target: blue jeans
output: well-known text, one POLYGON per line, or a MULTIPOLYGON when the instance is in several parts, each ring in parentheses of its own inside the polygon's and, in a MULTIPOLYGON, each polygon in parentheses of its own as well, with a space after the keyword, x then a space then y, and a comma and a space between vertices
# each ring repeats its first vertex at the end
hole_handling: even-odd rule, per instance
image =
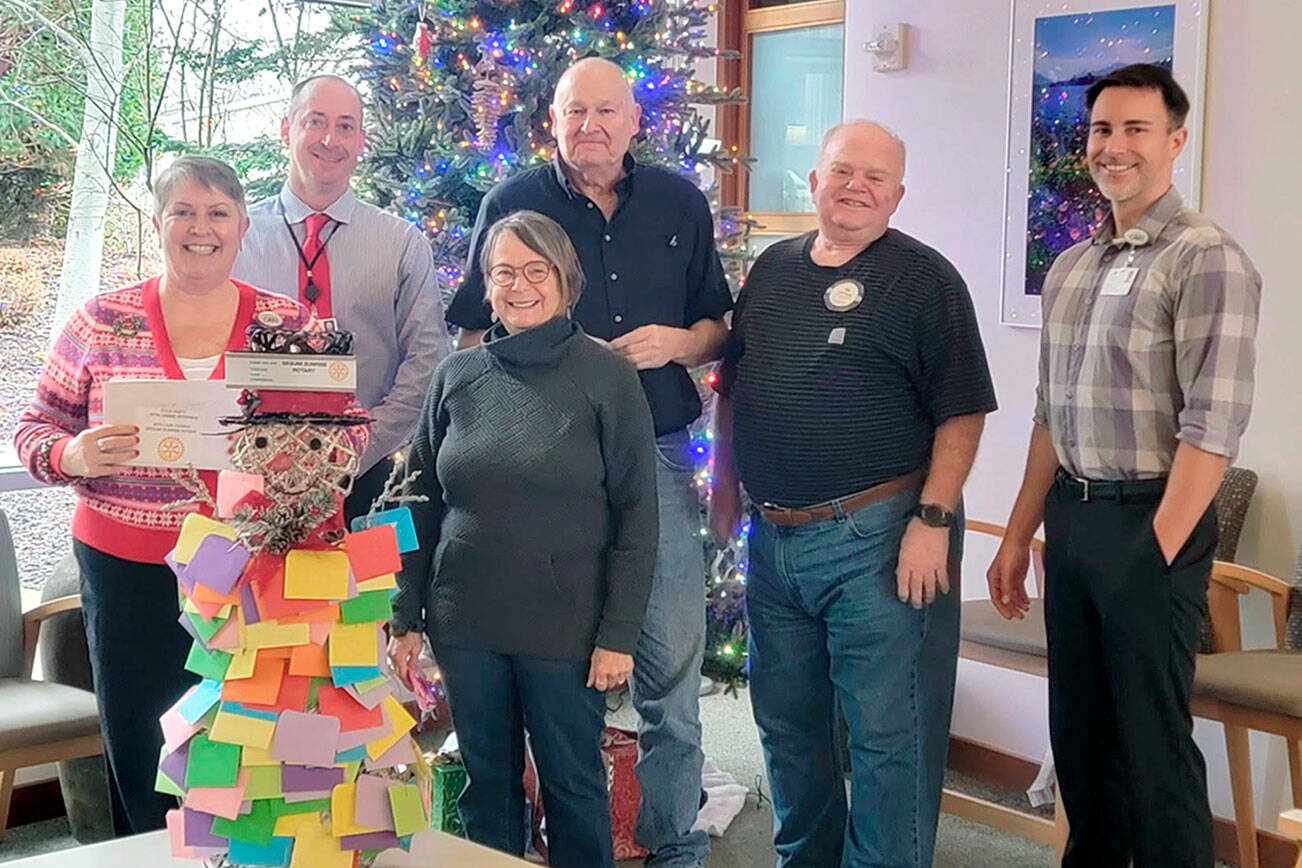
POLYGON ((659 513, 659 540, 653 585, 638 645, 630 688, 638 718, 639 758, 636 769, 642 793, 634 839, 650 851, 646 865, 688 868, 702 864, 709 850, 707 833, 690 831, 699 810, 702 763, 699 690, 705 631, 705 580, 700 508, 693 480, 694 465, 686 431, 663 435, 657 439, 657 478, 659 513))
POLYGON ((928 868, 932 863, 956 672, 959 625, 962 516, 951 531, 949 558, 950 591, 919 611, 898 599, 895 573, 901 540, 919 495, 912 490, 826 521, 780 528, 753 512, 747 588, 751 695, 773 795, 779 867, 928 868), (848 810, 837 754, 835 708, 838 701, 848 728, 852 784, 848 810))
POLYGON ((440 646, 433 648, 441 672, 468 779, 457 805, 469 840, 521 857, 525 847, 523 774, 524 764, 524 728, 528 729, 541 787, 548 834, 549 864, 558 868, 614 868, 610 805, 605 771, 600 752, 600 739, 606 709, 604 693, 585 687, 590 662, 556 661, 440 646))

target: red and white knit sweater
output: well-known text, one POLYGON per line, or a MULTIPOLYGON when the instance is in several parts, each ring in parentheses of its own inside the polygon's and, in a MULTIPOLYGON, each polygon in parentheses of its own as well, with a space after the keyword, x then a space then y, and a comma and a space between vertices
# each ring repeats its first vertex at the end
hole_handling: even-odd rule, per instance
MULTIPOLYGON (((160 563, 174 545, 184 516, 191 511, 212 512, 206 505, 164 510, 165 505, 188 498, 189 494, 162 468, 132 467, 120 475, 86 479, 69 478, 58 471, 63 450, 78 432, 103 423, 102 384, 113 379, 184 379, 168 338, 159 301, 159 277, 135 285, 99 294, 86 302, 68 321, 45 363, 34 399, 21 418, 14 440, 20 458, 34 477, 50 484, 73 484, 79 496, 72 524, 73 537, 111 555, 138 562, 160 563), (49 443, 48 462, 41 460, 42 445, 49 443)), ((294 300, 234 280, 240 297, 227 351, 247 349, 246 329, 257 314, 273 310, 291 327, 301 327, 305 310, 294 300)), ((216 472, 199 472, 211 492, 215 491, 216 472)), ((223 359, 209 378, 224 378, 223 359)), ((358 437, 366 438, 365 426, 358 426, 358 437)))

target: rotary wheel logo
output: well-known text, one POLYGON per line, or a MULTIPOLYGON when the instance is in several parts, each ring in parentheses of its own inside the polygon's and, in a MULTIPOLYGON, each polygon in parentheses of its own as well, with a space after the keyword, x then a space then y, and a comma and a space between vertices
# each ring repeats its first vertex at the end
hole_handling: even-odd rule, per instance
POLYGON ((342 362, 335 361, 329 364, 327 371, 329 377, 336 382, 342 382, 346 380, 348 376, 348 366, 342 362))
POLYGON ((160 459, 169 462, 176 462, 184 455, 185 447, 182 441, 178 438, 169 436, 164 438, 158 443, 157 452, 160 459))

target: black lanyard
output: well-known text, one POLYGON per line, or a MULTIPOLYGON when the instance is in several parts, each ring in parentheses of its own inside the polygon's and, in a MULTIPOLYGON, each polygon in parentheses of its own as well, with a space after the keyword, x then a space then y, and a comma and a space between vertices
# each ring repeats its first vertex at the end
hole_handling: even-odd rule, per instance
POLYGON ((299 258, 305 269, 307 283, 303 291, 308 303, 314 306, 320 295, 320 289, 316 286, 312 274, 315 265, 326 250, 326 246, 338 229, 341 224, 331 218, 330 233, 324 237, 320 239, 320 246, 309 262, 304 248, 294 232, 285 212, 283 201, 279 205, 280 215, 298 254, 299 258))

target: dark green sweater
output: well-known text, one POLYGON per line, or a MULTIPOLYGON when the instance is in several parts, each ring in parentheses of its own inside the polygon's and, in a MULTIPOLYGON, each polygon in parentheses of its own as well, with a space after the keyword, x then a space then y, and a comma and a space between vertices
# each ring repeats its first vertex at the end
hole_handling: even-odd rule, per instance
POLYGON ((421 548, 403 557, 394 623, 408 629, 425 628, 435 644, 554 659, 585 660, 596 646, 628 654, 635 650, 651 586, 658 535, 653 426, 648 406, 633 365, 590 339, 567 317, 559 317, 530 330, 510 335, 499 324, 485 334, 483 345, 449 355, 435 372, 411 451, 409 468, 423 471, 407 492, 428 495, 428 503, 411 504, 421 548))

